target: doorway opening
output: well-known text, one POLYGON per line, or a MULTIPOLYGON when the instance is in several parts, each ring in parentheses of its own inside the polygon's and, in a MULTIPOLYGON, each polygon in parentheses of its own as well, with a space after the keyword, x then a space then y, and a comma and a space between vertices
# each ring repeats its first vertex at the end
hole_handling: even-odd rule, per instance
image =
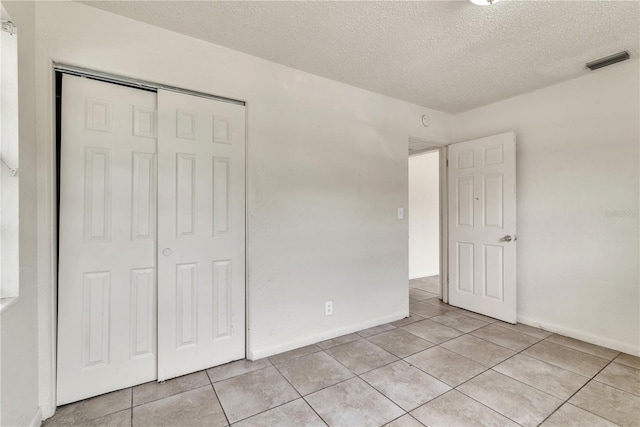
POLYGON ((446 161, 447 155, 445 146, 411 138, 409 142, 408 159, 408 194, 409 262, 408 271, 410 303, 417 303, 436 298, 447 303, 448 295, 447 284, 446 241, 446 186, 446 161))

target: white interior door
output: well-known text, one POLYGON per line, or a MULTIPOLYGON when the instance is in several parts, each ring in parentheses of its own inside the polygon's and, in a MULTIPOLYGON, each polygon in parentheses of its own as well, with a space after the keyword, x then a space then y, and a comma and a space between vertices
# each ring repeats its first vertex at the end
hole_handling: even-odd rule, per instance
POLYGON ((149 92, 68 75, 63 76, 61 141, 58 312, 57 405, 156 379, 156 155, 156 93, 149 92))
POLYGON ((158 318, 158 379, 162 380, 242 358, 245 354, 245 111, 244 106, 178 93, 160 90, 158 94, 159 133, 158 180, 160 189, 158 203, 158 309, 161 314, 158 318))
POLYGON ((449 251, 449 304, 511 323, 516 323, 516 179, 515 132, 502 134, 450 145, 448 149, 449 251))

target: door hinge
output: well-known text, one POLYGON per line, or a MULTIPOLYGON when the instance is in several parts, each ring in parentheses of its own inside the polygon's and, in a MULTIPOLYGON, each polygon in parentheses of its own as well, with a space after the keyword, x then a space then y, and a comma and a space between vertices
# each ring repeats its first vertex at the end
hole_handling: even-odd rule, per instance
POLYGON ((446 167, 450 166, 449 165, 449 161, 450 160, 446 159, 446 167))

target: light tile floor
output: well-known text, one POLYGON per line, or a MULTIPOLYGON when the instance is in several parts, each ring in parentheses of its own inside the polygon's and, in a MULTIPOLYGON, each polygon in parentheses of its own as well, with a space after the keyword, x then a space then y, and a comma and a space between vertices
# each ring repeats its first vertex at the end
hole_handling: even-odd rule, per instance
POLYGON ((44 425, 48 427, 68 425, 105 426, 325 426, 379 426, 410 427, 426 425, 453 426, 493 425, 498 426, 640 426, 640 358, 522 325, 511 325, 449 306, 438 300, 438 277, 410 280, 412 313, 409 318, 315 344, 254 362, 239 361, 167 381, 163 384, 152 382, 61 407, 44 425))

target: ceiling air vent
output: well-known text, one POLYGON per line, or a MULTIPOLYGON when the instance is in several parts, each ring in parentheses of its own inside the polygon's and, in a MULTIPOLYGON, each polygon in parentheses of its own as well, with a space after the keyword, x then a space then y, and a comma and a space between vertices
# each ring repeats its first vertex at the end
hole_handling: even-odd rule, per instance
POLYGON ((586 64, 586 67, 593 71, 594 70, 614 64, 628 59, 631 57, 627 51, 623 51, 618 53, 605 57, 595 60, 586 64))

